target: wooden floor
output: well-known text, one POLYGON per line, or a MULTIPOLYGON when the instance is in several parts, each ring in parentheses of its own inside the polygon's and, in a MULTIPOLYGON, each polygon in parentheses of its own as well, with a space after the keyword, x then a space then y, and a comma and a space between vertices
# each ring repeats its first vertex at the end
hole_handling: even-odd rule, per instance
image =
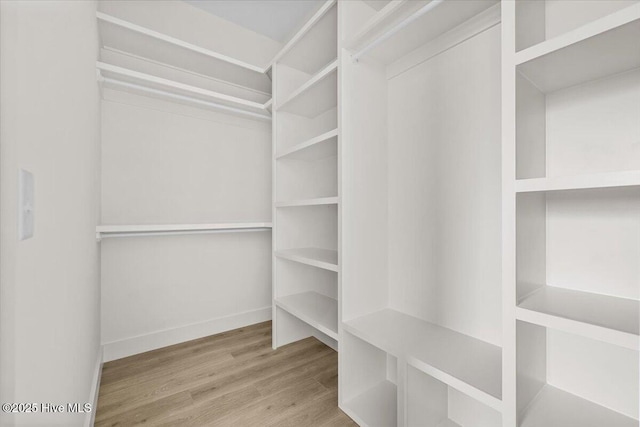
POLYGON ((306 339, 275 350, 271 349, 271 321, 106 363, 103 368, 95 426, 129 426, 141 424, 148 426, 309 426, 357 426, 337 406, 337 353, 314 338, 306 339))

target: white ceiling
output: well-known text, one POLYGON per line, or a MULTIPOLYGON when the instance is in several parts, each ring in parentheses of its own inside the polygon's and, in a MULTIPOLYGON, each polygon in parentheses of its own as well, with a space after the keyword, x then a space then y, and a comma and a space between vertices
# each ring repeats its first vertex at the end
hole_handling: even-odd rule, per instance
POLYGON ((183 0, 194 6, 260 34, 282 43, 286 42, 291 35, 323 4, 325 0, 183 0))

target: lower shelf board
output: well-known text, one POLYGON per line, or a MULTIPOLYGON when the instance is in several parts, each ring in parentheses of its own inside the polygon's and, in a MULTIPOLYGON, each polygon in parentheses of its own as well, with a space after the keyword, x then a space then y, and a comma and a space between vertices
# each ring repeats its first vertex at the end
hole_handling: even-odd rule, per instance
POLYGON ((279 250, 275 252, 275 256, 279 258, 297 262, 308 265, 336 272, 338 271, 338 254, 336 250, 323 249, 319 248, 297 248, 293 249, 279 250))
POLYGON ((502 372, 502 351, 499 347, 415 317, 390 309, 386 309, 343 323, 346 331, 396 357, 404 358, 415 368, 497 410, 502 410, 501 392, 502 372))
POLYGON ((517 315, 518 319, 544 326, 579 334, 591 338, 634 349, 638 349, 639 342, 640 311, 640 301, 615 297, 548 286, 543 286, 526 297, 518 304, 517 315))
POLYGON ((548 385, 545 385, 522 416, 520 427, 625 427, 638 427, 638 421, 567 392, 548 385))
POLYGON ((338 309, 336 300, 314 292, 306 292, 277 298, 275 302, 277 306, 303 321, 328 336, 337 341, 338 339, 338 309))
POLYGON ((383 381, 352 399, 344 404, 346 411, 361 427, 392 427, 397 425, 397 386, 389 381, 383 381))

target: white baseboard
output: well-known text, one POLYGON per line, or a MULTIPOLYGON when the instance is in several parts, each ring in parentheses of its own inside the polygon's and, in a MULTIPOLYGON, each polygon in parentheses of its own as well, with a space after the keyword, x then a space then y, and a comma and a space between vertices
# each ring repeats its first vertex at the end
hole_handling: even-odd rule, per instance
POLYGON ((103 344, 103 356, 104 362, 110 361, 156 349, 203 337, 250 325, 270 320, 272 316, 272 307, 268 306, 260 309, 244 312, 199 323, 152 333, 103 344))
POLYGON ((84 426, 87 427, 93 427, 95 422, 95 415, 97 410, 97 406, 98 400, 102 369, 103 363, 103 350, 101 347, 98 352, 98 355, 93 376, 89 398, 87 402, 92 404, 92 410, 86 414, 84 426))

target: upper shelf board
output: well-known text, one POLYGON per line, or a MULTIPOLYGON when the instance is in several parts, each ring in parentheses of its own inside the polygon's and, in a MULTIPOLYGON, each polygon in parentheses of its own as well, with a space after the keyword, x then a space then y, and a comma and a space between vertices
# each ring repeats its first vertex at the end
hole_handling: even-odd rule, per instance
POLYGON ((640 342, 639 338, 640 318, 640 301, 547 286, 543 286, 524 298, 518 305, 516 315, 518 319, 542 326, 560 330, 624 347, 638 350, 640 342))
POLYGON ((406 358, 410 365, 499 411, 502 409, 501 394, 501 348, 477 339, 397 311, 390 309, 386 309, 343 323, 346 331, 397 357, 406 358))
POLYGON ((97 68, 107 86, 113 85, 115 89, 127 90, 134 93, 153 94, 160 96, 166 95, 199 104, 205 104, 211 107, 232 112, 247 114, 260 119, 270 120, 272 116, 267 112, 266 105, 182 83, 171 80, 100 62, 97 62, 97 68))
POLYGON ((275 207, 279 208, 288 207, 300 207, 309 206, 330 205, 334 205, 338 204, 338 199, 337 195, 332 197, 325 197, 309 199, 303 199, 287 201, 277 202, 275 203, 275 207))
POLYGON ((290 97, 277 107, 277 111, 287 112, 311 118, 315 117, 328 110, 337 106, 337 59, 319 72, 289 96, 290 97))
POLYGON ((622 171, 616 172, 580 175, 522 179, 516 180, 515 190, 519 193, 533 192, 556 191, 586 189, 609 188, 635 186, 640 186, 640 171, 622 171))
POLYGON ((370 56, 381 63, 389 64, 454 28, 498 3, 498 0, 457 1, 418 0, 416 1, 392 1, 379 11, 346 43, 346 47, 357 57, 370 56))
POLYGON ((338 130, 334 129, 330 131, 308 140, 297 144, 279 153, 276 158, 279 160, 284 159, 300 160, 311 161, 324 159, 330 157, 335 157, 337 154, 337 146, 338 130))
POLYGON ((338 255, 337 251, 333 250, 317 248, 299 248, 295 249, 277 250, 274 255, 279 258, 288 260, 336 272, 338 271, 338 255))
POLYGON ((271 83, 266 73, 266 68, 257 66, 147 28, 97 11, 101 41, 104 48, 126 53, 136 56, 232 83, 266 93, 271 93, 271 83))
POLYGON ((640 39, 640 4, 635 4, 577 29, 518 52, 515 57, 519 72, 525 76, 543 93, 547 93, 635 69, 640 67, 640 49, 637 44, 640 39))

